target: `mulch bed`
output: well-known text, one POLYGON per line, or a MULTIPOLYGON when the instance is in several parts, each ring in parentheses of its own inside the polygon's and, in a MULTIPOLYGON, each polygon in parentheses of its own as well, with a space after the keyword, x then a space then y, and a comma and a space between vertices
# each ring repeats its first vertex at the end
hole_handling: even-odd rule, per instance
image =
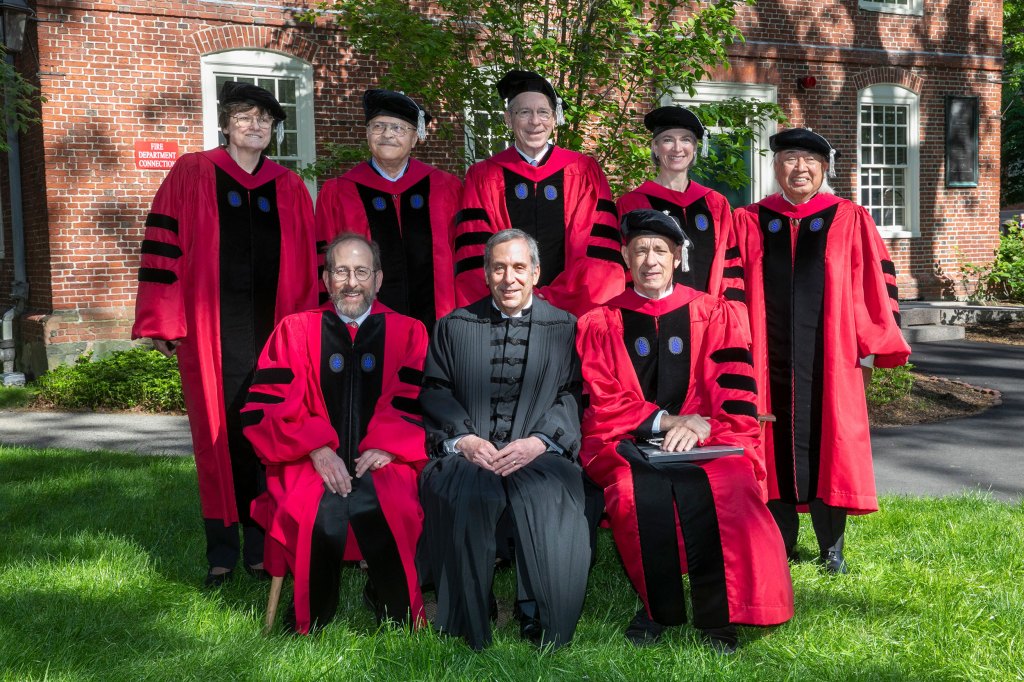
POLYGON ((966 325, 966 339, 970 341, 977 341, 1017 345, 1024 345, 1024 319, 1014 321, 982 322, 966 325))
POLYGON ((935 422, 976 415, 1001 402, 1001 394, 996 390, 977 387, 965 383, 938 377, 914 373, 915 381, 910 395, 880 407, 868 405, 869 421, 872 426, 885 428, 935 422))

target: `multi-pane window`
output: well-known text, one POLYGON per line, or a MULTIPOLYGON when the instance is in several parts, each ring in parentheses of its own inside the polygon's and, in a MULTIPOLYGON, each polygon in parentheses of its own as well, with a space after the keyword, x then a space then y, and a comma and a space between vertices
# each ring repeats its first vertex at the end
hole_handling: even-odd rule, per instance
POLYGON ((916 232, 917 178, 918 174, 917 153, 917 98, 914 94, 890 84, 868 88, 861 92, 859 107, 859 143, 858 150, 859 172, 859 202, 870 214, 881 232, 891 236, 908 236, 916 232))
POLYGON ((889 13, 919 15, 923 15, 923 0, 860 0, 859 7, 865 10, 889 13))
MULTIPOLYGON (((297 171, 315 160, 314 126, 312 92, 312 66, 303 60, 264 50, 232 50, 201 57, 205 147, 209 148, 225 143, 217 121, 217 108, 220 91, 225 81, 238 81, 256 85, 269 91, 278 99, 287 116, 283 124, 283 138, 278 144, 276 128, 267 151, 268 157, 289 168, 297 171)), ((315 184, 307 181, 307 186, 315 196, 315 184)))
POLYGON ((479 109, 467 109, 464 118, 464 138, 466 162, 467 166, 490 157, 511 145, 511 139, 504 121, 504 108, 497 102, 493 110, 479 109))

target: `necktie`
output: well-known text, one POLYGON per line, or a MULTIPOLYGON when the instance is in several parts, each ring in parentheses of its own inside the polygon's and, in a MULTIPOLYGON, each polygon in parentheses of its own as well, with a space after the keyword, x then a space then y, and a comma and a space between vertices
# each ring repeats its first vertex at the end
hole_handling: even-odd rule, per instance
POLYGON ((352 322, 347 323, 348 330, 353 341, 354 341, 358 331, 359 327, 358 323, 354 321, 350 321, 352 322))

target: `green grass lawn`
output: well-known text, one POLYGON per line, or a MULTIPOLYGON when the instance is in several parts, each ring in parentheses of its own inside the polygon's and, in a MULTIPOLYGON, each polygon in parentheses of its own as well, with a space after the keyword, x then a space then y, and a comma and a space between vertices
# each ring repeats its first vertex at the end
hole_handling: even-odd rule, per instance
MULTIPOLYGON (((829 579, 808 562, 793 566, 797 611, 793 621, 773 629, 742 628, 740 653, 723 659, 702 646, 691 627, 672 628, 661 645, 639 651, 626 643, 621 634, 638 605, 605 531, 576 640, 562 651, 541 653, 519 640, 513 623, 498 630, 493 648, 476 655, 461 643, 426 632, 379 631, 359 600, 363 580, 356 569, 345 570, 341 608, 336 621, 315 637, 260 636, 268 586, 243 574, 218 592, 201 589, 205 563, 192 460, 0 447, 0 678, 10 680, 243 680, 314 679, 365 680, 624 680, 630 682, 702 679, 871 680, 1008 680, 1024 678, 1024 505, 1006 505, 978 496, 943 499, 884 498, 880 513, 850 520, 847 537, 851 575, 829 579)), ((495 587, 501 603, 512 602, 514 576, 505 571, 495 587)), ((810 557, 814 541, 807 522, 800 543, 810 557)))

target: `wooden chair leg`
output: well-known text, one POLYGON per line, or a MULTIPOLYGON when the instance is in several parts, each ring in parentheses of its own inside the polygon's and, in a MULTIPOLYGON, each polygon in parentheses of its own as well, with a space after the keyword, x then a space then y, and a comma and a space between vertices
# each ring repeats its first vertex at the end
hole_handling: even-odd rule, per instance
POLYGON ((280 598, 284 577, 274 576, 272 578, 264 627, 262 631, 262 635, 269 635, 273 628, 276 618, 276 614, 280 598))

